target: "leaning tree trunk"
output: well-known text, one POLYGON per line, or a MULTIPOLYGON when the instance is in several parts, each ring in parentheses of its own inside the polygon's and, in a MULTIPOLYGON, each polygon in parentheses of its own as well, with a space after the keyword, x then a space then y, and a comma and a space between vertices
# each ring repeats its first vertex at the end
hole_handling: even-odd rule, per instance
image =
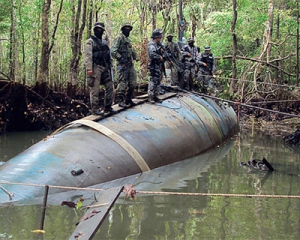
POLYGON ((73 15, 72 20, 74 20, 73 28, 71 31, 71 41, 72 55, 70 63, 70 74, 69 76, 67 93, 71 98, 74 98, 76 94, 76 90, 78 82, 79 63, 82 53, 81 49, 83 32, 85 27, 86 19, 86 14, 87 0, 78 0, 77 11, 75 14, 75 3, 73 6, 73 15), (81 25, 79 29, 80 22, 80 18, 81 20, 81 25), (83 6, 83 11, 82 9, 83 6))
POLYGON ((233 94, 235 86, 235 82, 237 77, 236 58, 237 52, 237 39, 235 31, 235 29, 237 18, 237 1, 235 0, 233 0, 233 18, 231 28, 233 44, 232 64, 232 79, 230 84, 230 88, 229 90, 230 94, 233 94))
MULTIPOLYGON (((268 20, 266 26, 266 37, 267 49, 266 54, 267 52, 266 60, 268 64, 270 62, 272 47, 272 35, 273 31, 274 13, 274 0, 269 0, 268 13, 268 20)), ((266 79, 269 83, 271 80, 271 74, 269 66, 267 69, 267 79, 266 79)))

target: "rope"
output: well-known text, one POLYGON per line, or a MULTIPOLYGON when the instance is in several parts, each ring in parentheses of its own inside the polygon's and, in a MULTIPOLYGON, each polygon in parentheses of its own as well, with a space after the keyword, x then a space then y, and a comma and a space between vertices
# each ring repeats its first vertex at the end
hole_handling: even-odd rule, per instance
POLYGON ((283 198, 296 199, 300 199, 300 196, 288 195, 263 195, 243 194, 227 194, 207 193, 194 193, 174 192, 165 192, 145 191, 138 191, 137 189, 136 193, 143 194, 161 195, 180 196, 206 196, 225 197, 237 197, 256 198, 283 198))
MULTIPOLYGON (((65 189, 72 190, 79 190, 96 191, 101 191, 104 189, 94 188, 90 188, 74 187, 62 186, 52 185, 48 185, 50 189, 51 188, 65 189)), ((0 183, 6 185, 18 185, 34 187, 44 187, 47 185, 41 184, 26 183, 16 182, 9 182, 1 181, 0 183)))
POLYGON ((293 114, 287 113, 282 112, 268 109, 255 106, 254 106, 247 104, 239 102, 232 101, 230 100, 226 100, 221 98, 215 97, 201 93, 199 93, 192 91, 191 93, 201 96, 202 96, 213 99, 218 100, 225 102, 231 103, 233 104, 242 106, 250 108, 258 109, 264 111, 275 113, 287 116, 295 117, 300 118, 300 115, 293 114))
MULTIPOLYGON (((211 75, 202 75, 204 76, 208 76, 215 79, 220 79, 231 80, 235 81, 246 82, 253 83, 253 80, 249 80, 235 79, 227 77, 223 77, 211 75)), ((296 89, 300 89, 300 87, 294 85, 280 84, 273 83, 261 82, 258 81, 257 84, 261 84, 270 85, 281 87, 292 87, 296 89)))

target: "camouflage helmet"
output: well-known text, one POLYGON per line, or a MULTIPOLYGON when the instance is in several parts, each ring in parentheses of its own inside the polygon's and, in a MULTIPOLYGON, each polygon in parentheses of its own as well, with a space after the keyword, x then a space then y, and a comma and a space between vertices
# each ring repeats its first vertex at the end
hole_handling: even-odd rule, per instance
POLYGON ((129 22, 126 22, 122 24, 121 29, 121 30, 125 27, 130 27, 132 31, 133 27, 129 22))
POLYGON ((175 36, 171 33, 169 33, 165 36, 168 37, 173 37, 175 36))
POLYGON ((162 31, 159 29, 155 29, 152 33, 152 34, 151 38, 154 39, 158 38, 162 38, 162 31))
POLYGON ((204 49, 206 51, 210 51, 211 50, 210 46, 205 46, 204 49))
POLYGON ((188 40, 188 43, 193 42, 195 42, 194 38, 190 37, 188 40))
POLYGON ((100 28, 104 30, 105 32, 105 26, 103 22, 96 22, 94 25, 93 29, 95 30, 96 28, 100 28))

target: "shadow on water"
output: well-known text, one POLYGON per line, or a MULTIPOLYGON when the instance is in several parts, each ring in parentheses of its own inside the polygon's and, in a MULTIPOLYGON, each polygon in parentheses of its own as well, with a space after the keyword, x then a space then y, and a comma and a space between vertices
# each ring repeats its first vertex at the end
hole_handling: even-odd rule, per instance
MULTIPOLYGON (((135 201, 125 200, 122 194, 96 235, 94 239, 254 239, 300 239, 300 230, 299 199, 208 197, 153 195, 138 195, 135 201)), ((254 194, 259 195, 299 195, 300 176, 298 178, 300 158, 299 150, 285 147, 279 138, 258 134, 254 136, 239 136, 233 141, 228 141, 219 147, 199 156, 151 171, 137 181, 136 189, 140 190, 181 192, 254 194), (240 167, 239 162, 262 157, 266 158, 278 172, 272 173, 258 172, 240 167)), ((0 239, 35 239, 31 230, 38 228, 41 215, 41 205, 32 204, 24 206, 9 206, 0 208, 0 239)), ((44 239, 67 239, 75 229, 75 224, 85 211, 72 209, 55 204, 47 207, 44 239)), ((57 195, 56 203, 67 199, 60 199, 60 195, 57 195)))

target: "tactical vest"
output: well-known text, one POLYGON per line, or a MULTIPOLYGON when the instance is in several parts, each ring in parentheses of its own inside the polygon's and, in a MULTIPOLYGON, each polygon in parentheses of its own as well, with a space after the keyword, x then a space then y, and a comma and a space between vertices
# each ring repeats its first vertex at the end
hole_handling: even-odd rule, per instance
POLYGON ((202 53, 202 62, 203 62, 207 64, 207 68, 211 71, 214 64, 214 61, 213 56, 210 52, 210 54, 202 53))
POLYGON ((132 44, 128 41, 127 41, 124 39, 120 40, 122 41, 118 50, 118 51, 122 57, 122 58, 126 59, 126 61, 132 62, 133 58, 133 53, 132 44))
MULTIPOLYGON (((157 45, 154 42, 150 44, 155 46, 155 51, 158 55, 163 56, 161 49, 163 48, 163 45, 161 43, 157 45)), ((150 59, 150 61, 149 66, 152 67, 159 65, 161 65, 162 62, 159 60, 154 60, 150 59)))
MULTIPOLYGON (((193 47, 188 46, 190 45, 185 45, 183 49, 185 52, 189 52, 194 61, 196 60, 198 54, 198 50, 195 46, 193 47)), ((189 57, 186 56, 184 60, 187 60, 189 57)))
POLYGON ((95 44, 94 43, 93 52, 93 60, 94 64, 104 66, 109 66, 110 64, 111 57, 110 56, 110 50, 105 40, 100 41, 97 37, 93 36, 91 36, 95 44))

